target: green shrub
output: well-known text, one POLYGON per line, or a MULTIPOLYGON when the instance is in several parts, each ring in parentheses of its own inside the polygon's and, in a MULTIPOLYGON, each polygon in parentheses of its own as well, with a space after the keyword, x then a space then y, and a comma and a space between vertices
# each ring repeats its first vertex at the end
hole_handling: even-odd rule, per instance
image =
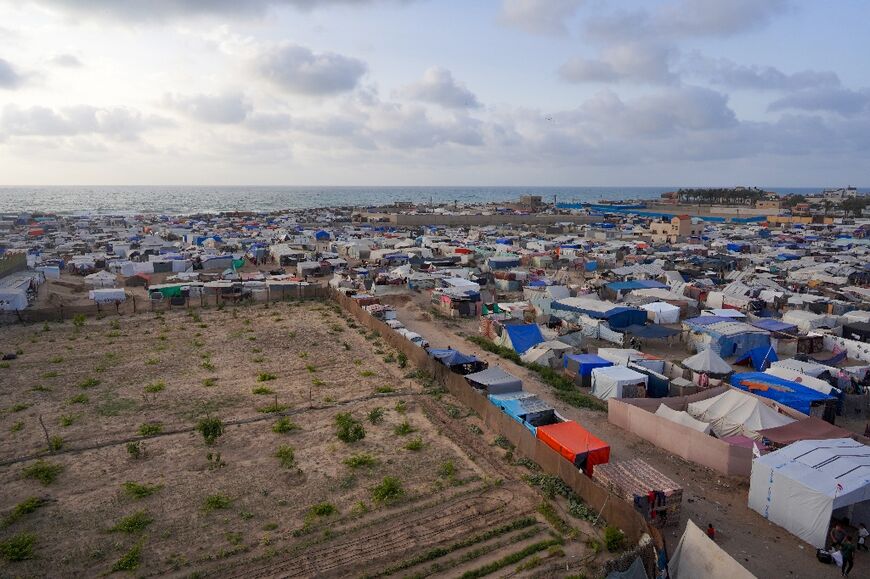
POLYGON ((422 438, 418 436, 409 441, 405 446, 405 449, 412 451, 420 451, 423 447, 423 443, 422 438))
POLYGON ((264 372, 262 372, 258 374, 257 379, 258 382, 263 382, 275 380, 277 379, 277 376, 273 374, 264 372))
POLYGON ((370 370, 365 370, 360 372, 360 376, 363 377, 371 377, 375 375, 375 372, 370 370))
POLYGON ((117 561, 116 561, 112 567, 112 572, 125 571, 133 571, 138 568, 141 561, 141 543, 134 546, 117 561))
POLYGON ((206 512, 210 512, 216 510, 228 509, 232 504, 232 499, 224 495, 219 494, 207 496, 204 500, 202 508, 206 512))
POLYGON ((438 475, 443 478, 451 478, 455 476, 456 472, 456 467, 452 461, 449 460, 444 462, 439 466, 438 471, 438 475))
POLYGON ((332 504, 328 502, 322 502, 312 506, 309 510, 309 513, 314 516, 321 517, 326 517, 337 513, 338 509, 332 504))
POLYGON ((396 403, 395 407, 395 411, 399 413, 400 414, 404 414, 407 410, 407 405, 405 401, 401 400, 396 403))
POLYGON ((616 527, 611 526, 607 526, 604 531, 604 542, 607 549, 611 553, 619 551, 623 548, 625 537, 624 533, 616 527))
POLYGON ((138 431, 141 436, 152 436, 160 434, 162 431, 162 424, 158 422, 151 423, 145 423, 140 426, 138 431))
POLYGON ((290 407, 285 404, 280 404, 276 401, 265 406, 257 407, 257 411, 261 413, 277 413, 282 412, 290 407))
POLYGON ((365 430, 362 424, 349 413, 340 413, 335 416, 335 420, 337 428, 336 434, 339 439, 346 443, 353 443, 365 438, 365 430))
POLYGON ((210 378, 205 378, 202 383, 204 387, 211 387, 215 386, 217 382, 217 378, 215 377, 208 377, 210 378))
POLYGON ((402 352, 400 352, 397 357, 398 363, 399 368, 403 368, 407 367, 408 359, 406 354, 402 352))
POLYGON ((20 533, 10 537, 6 540, 0 541, 0 554, 7 562, 17 562, 29 559, 33 556, 33 550, 36 540, 36 535, 29 533, 20 533))
POLYGON ((274 394, 273 390, 265 386, 258 386, 260 387, 255 387, 252 391, 253 394, 258 395, 269 395, 274 394))
POLYGON ((77 328, 83 327, 85 324, 86 319, 84 315, 85 314, 76 314, 73 318, 73 325, 77 328))
POLYGON ((272 429, 273 432, 281 434, 285 434, 301 428, 297 424, 293 422, 287 417, 281 417, 273 424, 272 429))
POLYGON ((368 419, 371 424, 377 424, 382 423, 385 411, 382 407, 376 407, 368 413, 368 419))
POLYGON ((137 483, 128 481, 122 484, 122 487, 125 493, 130 497, 136 499, 140 499, 148 497, 162 489, 162 485, 157 484, 137 483))
POLYGON ((59 422, 62 427, 68 427, 72 425, 75 421, 76 417, 75 415, 61 415, 59 418, 59 422))
POLYGON ((148 393, 157 393, 165 390, 166 386, 163 381, 159 381, 148 385, 144 387, 144 391, 148 393))
POLYGON ((32 513, 47 503, 47 501, 39 497, 30 497, 16 505, 10 513, 3 519, 2 526, 7 527, 14 523, 25 515, 32 513))
POLYGON ((79 394, 69 399, 69 403, 74 404, 87 404, 89 401, 89 397, 84 394, 79 394))
POLYGON ((375 392, 376 393, 380 394, 384 394, 391 393, 395 391, 391 386, 387 385, 383 385, 383 386, 376 387, 375 392))
POLYGON ((1 363, 0 361, 0 368, 5 369, 7 369, 11 367, 11 366, 10 362, 6 361, 2 361, 1 363))
POLYGON ((31 405, 26 403, 17 403, 12 406, 9 409, 10 412, 20 412, 29 408, 30 408, 31 405))
POLYGON ((78 384, 78 387, 84 389, 95 387, 101 383, 100 380, 93 378, 88 378, 78 384))
POLYGON ((292 446, 286 445, 280 445, 276 451, 275 456, 279 459, 280 465, 284 468, 292 468, 295 464, 295 452, 292 446))
POLYGON ((394 427, 394 434, 400 436, 408 435, 416 430, 409 424, 408 420, 404 420, 403 422, 398 425, 394 427))
POLYGON ((143 531, 146 527, 152 523, 153 519, 144 511, 140 510, 128 516, 122 518, 115 526, 109 530, 113 532, 136 533, 143 531))
POLYGON ((14 423, 13 423, 10 428, 10 432, 18 432, 22 430, 23 430, 24 425, 24 421, 18 421, 14 423))
POLYGON ((48 447, 50 452, 56 452, 62 449, 64 442, 63 438, 57 435, 50 437, 48 447))
POLYGON ((378 462, 378 459, 369 454, 365 453, 358 453, 350 456, 342 462, 352 469, 361 468, 370 468, 375 466, 378 462))
POLYGON ((404 495, 404 490, 400 481, 396 477, 386 476, 382 482, 374 487, 371 492, 373 501, 380 503, 388 503, 396 500, 400 498, 404 495))
POLYGON ((39 481, 44 485, 48 485, 55 481, 58 476, 62 473, 64 469, 63 465, 52 463, 43 460, 39 460, 34 463, 24 468, 22 472, 25 477, 39 481))
POLYGON ((137 441, 135 442, 128 442, 126 445, 126 449, 128 453, 132 459, 137 460, 145 457, 145 451, 144 446, 141 442, 137 441))
POLYGON ((201 433, 207 445, 208 444, 213 444, 223 433, 223 425, 221 420, 216 417, 207 417, 200 419, 196 427, 196 430, 201 433))

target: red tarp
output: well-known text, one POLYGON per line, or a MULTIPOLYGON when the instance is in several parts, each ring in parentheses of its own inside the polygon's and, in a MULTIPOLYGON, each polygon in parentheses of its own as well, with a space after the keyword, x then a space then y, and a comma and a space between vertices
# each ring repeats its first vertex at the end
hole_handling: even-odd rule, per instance
POLYGON ((592 476, 594 465, 608 463, 610 455, 610 448, 608 444, 602 441, 590 433, 577 423, 572 421, 568 421, 559 423, 537 427, 537 437, 564 457, 583 470, 588 476, 592 476))

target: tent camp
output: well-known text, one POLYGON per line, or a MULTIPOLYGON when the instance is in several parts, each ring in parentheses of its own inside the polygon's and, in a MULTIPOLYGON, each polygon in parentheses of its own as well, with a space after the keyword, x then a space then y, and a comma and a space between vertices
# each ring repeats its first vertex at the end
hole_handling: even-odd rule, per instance
POLYGON ((648 317, 653 323, 660 324, 669 324, 679 322, 680 308, 665 302, 655 302, 639 306, 647 312, 648 317))
POLYGON ((550 405, 533 394, 525 392, 514 392, 503 394, 492 394, 488 396, 490 402, 501 409, 509 416, 529 429, 534 436, 538 426, 557 423, 565 420, 550 405))
POLYGON ((601 399, 630 397, 645 397, 648 377, 624 366, 595 367, 591 372, 591 378, 592 394, 601 399))
POLYGON ((516 377, 503 370, 501 367, 495 366, 478 372, 466 375, 466 379, 472 387, 485 391, 490 394, 497 394, 520 391, 522 390, 522 381, 516 377))
POLYGON ((474 355, 468 355, 452 349, 436 349, 430 348, 427 352, 432 357, 439 362, 451 369, 451 371, 461 374, 467 374, 485 369, 488 363, 478 360, 474 355))
POLYGON ((813 416, 782 426, 762 430, 757 433, 777 447, 784 446, 802 440, 822 440, 840 438, 851 438, 850 432, 813 416))
POLYGON ((558 340, 551 340, 549 341, 540 343, 526 351, 520 356, 523 362, 531 364, 531 363, 557 368, 562 365, 562 357, 564 353, 572 350, 572 346, 561 342, 558 340))
POLYGON ((730 374, 733 368, 711 349, 705 349, 690 357, 682 361, 683 366, 697 372, 718 375, 730 374))
POLYGON ((758 431, 765 429, 792 423, 793 419, 777 412, 769 407, 756 397, 731 389, 717 396, 688 404, 687 411, 693 418, 710 424, 713 432, 719 438, 741 434, 750 438, 759 439, 758 431))
POLYGON ((684 411, 677 411, 663 404, 661 404, 656 411, 655 415, 690 428, 708 435, 711 431, 711 425, 696 419, 684 411))
POLYGON ((594 465, 609 462, 610 448, 608 444, 600 440, 574 421, 565 421, 557 423, 538 427, 536 432, 537 438, 558 452, 589 476, 592 476, 594 465))
POLYGON ((538 344, 545 341, 541 333, 540 327, 536 324, 508 324, 504 326, 501 343, 505 346, 511 347, 517 352, 521 354, 538 344))
POLYGON ((754 575, 750 573, 712 540, 690 519, 682 536, 668 563, 669 579, 755 579, 754 575))
POLYGON ((749 507, 815 547, 825 548, 831 517, 847 517, 854 526, 861 522, 870 525, 870 447, 848 438, 825 440, 807 440, 799 441, 754 460, 750 480, 749 507))
POLYGON ((563 365, 566 374, 574 378, 575 382, 579 381, 582 386, 587 387, 591 386, 591 374, 593 369, 603 367, 612 366, 613 362, 592 354, 578 354, 576 355, 565 355, 563 358, 563 365))

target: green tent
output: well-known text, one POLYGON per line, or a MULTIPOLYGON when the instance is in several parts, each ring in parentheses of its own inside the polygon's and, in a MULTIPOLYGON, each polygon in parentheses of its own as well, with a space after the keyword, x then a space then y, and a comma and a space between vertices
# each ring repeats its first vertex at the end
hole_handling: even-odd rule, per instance
POLYGON ((234 259, 232 263, 232 266, 234 270, 240 269, 244 266, 245 262, 244 258, 240 258, 242 259, 234 259))

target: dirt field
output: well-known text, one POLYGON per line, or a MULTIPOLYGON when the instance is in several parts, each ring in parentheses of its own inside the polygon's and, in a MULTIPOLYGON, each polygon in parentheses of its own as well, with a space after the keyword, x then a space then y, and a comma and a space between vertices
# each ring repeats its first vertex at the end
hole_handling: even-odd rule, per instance
MULTIPOLYGON (((598 437, 612 445, 611 461, 642 458, 684 487, 684 499, 680 528, 668 527, 665 536, 669 550, 675 548, 689 517, 702 527, 711 522, 716 527, 718 544, 760 579, 791 577, 793 578, 820 579, 839 577, 839 569, 817 562, 813 548, 748 508, 748 481, 723 476, 711 470, 668 454, 640 438, 609 423, 605 413, 575 408, 560 401, 553 395, 553 389, 540 381, 537 375, 504 359, 483 350, 474 344, 463 339, 462 335, 478 335, 477 320, 440 320, 428 315, 430 307, 422 294, 412 300, 398 299, 393 302, 400 308, 399 319, 410 329, 426 337, 433 347, 451 347, 477 356, 523 379, 524 389, 539 395, 565 416, 581 423, 598 437)), ((870 567, 870 557, 858 552, 855 558, 856 569, 863 573, 870 567)), ((664 356, 670 359, 685 357, 680 347, 677 351, 664 356)))
POLYGON ((602 533, 583 520, 568 517, 563 500, 555 499, 556 511, 574 528, 564 545, 538 510, 543 496, 521 479, 531 471, 504 458, 510 452, 493 445, 494 435, 447 394, 435 392, 376 337, 365 334, 329 303, 305 302, 117 317, 0 328, 0 350, 20 354, 0 369, 0 553, 1 576, 93 576, 132 569, 139 576, 289 577, 294 576, 458 576, 520 553, 494 572, 536 576, 594 571, 608 555, 595 556, 586 542, 602 533), (365 437, 351 444, 338 439, 336 417, 347 412, 365 429, 365 437), (224 433, 209 445, 195 427, 204 418, 220 418, 224 433), (390 491, 384 480, 396 479, 401 495, 380 501, 375 490, 390 491), (291 421, 289 432, 275 432, 277 411, 291 421), (382 418, 371 422, 370 413, 382 408, 382 418))

